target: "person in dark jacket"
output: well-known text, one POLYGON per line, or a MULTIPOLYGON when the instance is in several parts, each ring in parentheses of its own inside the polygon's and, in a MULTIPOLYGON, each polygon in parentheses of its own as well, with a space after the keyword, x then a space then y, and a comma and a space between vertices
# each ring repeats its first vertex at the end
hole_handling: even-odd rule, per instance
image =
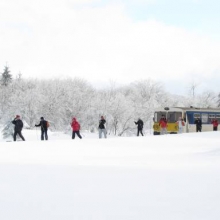
POLYGON ((80 134, 80 125, 76 119, 75 116, 72 120, 71 126, 72 128, 72 139, 75 139, 75 134, 77 134, 77 135, 81 140, 82 138, 82 136, 80 134))
POLYGON ((101 118, 99 121, 99 127, 98 125, 99 133, 99 138, 102 138, 102 133, 104 133, 104 137, 107 138, 106 130, 105 125, 106 121, 102 115, 101 118))
POLYGON ((21 120, 19 115, 16 115, 15 119, 11 122, 15 125, 14 130, 14 141, 16 141, 16 139, 17 133, 24 142, 25 140, 21 132, 23 127, 23 123, 22 120, 21 120))
POLYGON ((40 123, 36 125, 35 123, 35 127, 41 127, 41 140, 44 140, 44 136, 46 141, 47 139, 48 141, 48 133, 47 135, 48 127, 48 122, 43 118, 45 117, 41 117, 40 119, 40 123))
POLYGON ((143 121, 139 118, 137 122, 133 122, 137 125, 137 135, 138 137, 140 132, 143 137, 143 131, 142 133, 143 129, 143 125, 144 125, 143 121))
POLYGON ((193 123, 196 124, 196 132, 201 132, 202 130, 202 123, 200 118, 196 118, 195 122, 193 123))

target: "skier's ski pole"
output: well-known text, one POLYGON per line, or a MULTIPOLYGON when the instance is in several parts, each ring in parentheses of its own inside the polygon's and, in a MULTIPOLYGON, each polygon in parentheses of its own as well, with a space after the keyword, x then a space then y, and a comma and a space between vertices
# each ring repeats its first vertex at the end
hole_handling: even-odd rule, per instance
POLYGON ((35 127, 36 131, 36 136, 38 141, 38 138, 37 127, 35 127))

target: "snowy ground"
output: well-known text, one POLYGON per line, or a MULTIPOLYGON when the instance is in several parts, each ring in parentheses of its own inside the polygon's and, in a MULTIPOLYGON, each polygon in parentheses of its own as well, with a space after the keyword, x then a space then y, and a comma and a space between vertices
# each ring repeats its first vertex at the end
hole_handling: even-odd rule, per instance
POLYGON ((50 133, 50 141, 42 143, 39 139, 39 132, 29 130, 22 132, 28 141, 24 142, 0 142, 0 220, 148 220, 220 220, 220 177, 219 173, 220 167, 220 132, 212 132, 174 135, 121 138, 97 139, 97 134, 85 134, 83 139, 70 140, 69 136, 59 133, 50 133))

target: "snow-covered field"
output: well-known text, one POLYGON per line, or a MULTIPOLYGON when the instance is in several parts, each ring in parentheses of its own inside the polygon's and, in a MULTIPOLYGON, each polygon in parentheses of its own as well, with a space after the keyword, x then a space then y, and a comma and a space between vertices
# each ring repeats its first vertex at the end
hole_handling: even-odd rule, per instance
POLYGON ((220 174, 220 132, 210 132, 175 135, 120 138, 97 139, 97 134, 84 135, 83 139, 70 140, 70 136, 58 133, 50 133, 48 142, 39 141, 39 132, 28 130, 23 132, 27 142, 0 142, 0 220, 148 220, 220 220, 220 174))

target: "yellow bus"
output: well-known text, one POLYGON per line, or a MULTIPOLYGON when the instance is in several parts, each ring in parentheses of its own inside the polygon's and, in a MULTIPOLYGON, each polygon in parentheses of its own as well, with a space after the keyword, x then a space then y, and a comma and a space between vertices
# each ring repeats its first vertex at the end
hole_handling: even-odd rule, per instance
POLYGON ((159 108, 155 110, 153 119, 154 121, 153 129, 154 131, 154 135, 160 135, 161 127, 160 129, 159 122, 163 114, 166 117, 167 121, 167 133, 172 134, 177 134, 178 132, 178 126, 176 122, 178 121, 179 117, 183 118, 185 122, 185 125, 182 131, 186 133, 191 132, 196 132, 196 126, 194 123, 196 118, 200 118, 202 122, 202 131, 212 131, 213 129, 212 123, 211 123, 214 118, 218 120, 219 122, 220 118, 220 108, 209 108, 181 107, 167 107, 163 108, 159 108))

